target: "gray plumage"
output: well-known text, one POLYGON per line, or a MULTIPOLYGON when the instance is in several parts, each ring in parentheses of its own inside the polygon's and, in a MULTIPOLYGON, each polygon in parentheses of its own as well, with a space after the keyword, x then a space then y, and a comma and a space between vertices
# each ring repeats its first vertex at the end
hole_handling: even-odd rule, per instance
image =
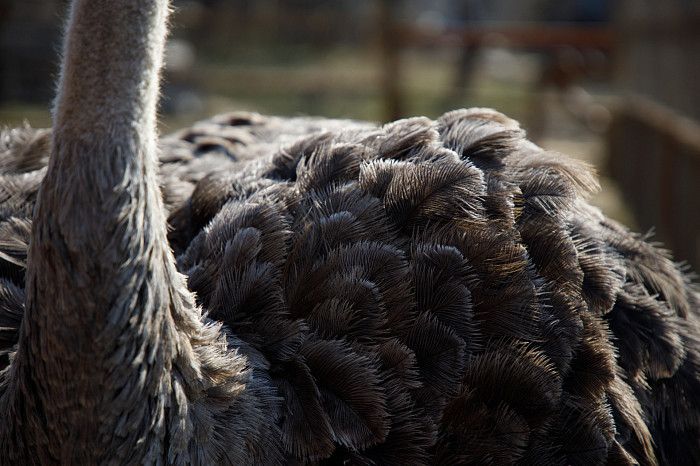
POLYGON ((0 450, 6 462, 24 464, 78 463, 131 464, 697 464, 700 460, 700 293, 667 254, 604 216, 585 201, 599 186, 589 166, 531 144, 515 121, 489 109, 455 110, 435 120, 413 118, 378 127, 365 123, 307 118, 279 118, 239 112, 217 117, 155 142, 154 124, 160 51, 164 34, 165 1, 78 2, 74 6, 47 170, 49 131, 21 128, 0 132, 0 450), (71 41, 71 37, 123 38, 121 30, 93 24, 116 10, 142 35, 129 57, 144 73, 99 85, 114 86, 118 102, 108 111, 86 117, 72 110, 89 99, 106 106, 101 90, 76 97, 71 87, 101 70, 70 68, 96 46, 104 62, 125 71, 120 49, 71 41))

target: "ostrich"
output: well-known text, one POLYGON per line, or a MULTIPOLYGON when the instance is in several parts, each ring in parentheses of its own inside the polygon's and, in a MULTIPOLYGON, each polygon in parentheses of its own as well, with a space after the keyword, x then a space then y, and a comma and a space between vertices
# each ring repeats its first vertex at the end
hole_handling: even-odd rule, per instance
POLYGON ((157 141, 155 113, 168 7, 168 0, 73 0, 52 132, 19 128, 0 132, 0 459, 10 464, 603 464, 697 464, 700 460, 700 293, 667 254, 608 219, 584 200, 598 185, 588 166, 532 145, 515 121, 489 109, 455 110, 435 120, 412 118, 378 127, 365 123, 307 118, 288 119, 241 113, 224 114, 157 141))

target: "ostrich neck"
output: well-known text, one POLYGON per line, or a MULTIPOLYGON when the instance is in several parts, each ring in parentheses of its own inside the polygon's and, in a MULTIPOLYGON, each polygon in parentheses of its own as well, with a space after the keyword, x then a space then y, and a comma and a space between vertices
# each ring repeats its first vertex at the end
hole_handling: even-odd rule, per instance
POLYGON ((115 456, 114 443, 120 442, 123 458, 142 448, 155 448, 162 440, 163 393, 167 393, 172 362, 181 346, 171 308, 185 308, 193 303, 176 272, 166 238, 165 219, 156 178, 156 141, 155 118, 161 65, 166 32, 167 0, 75 0, 72 7, 54 116, 54 138, 50 163, 39 194, 33 226, 27 274, 27 305, 17 352, 1 406, 0 444, 20 456, 23 449, 44 460, 92 464, 108 451, 115 456), (147 440, 150 430, 159 438, 147 440))
MULTIPOLYGON (((159 77, 166 34, 167 0, 75 0, 73 4, 66 39, 59 91, 54 112, 54 137, 56 141, 94 145, 101 150, 107 148, 144 148, 152 155, 155 142, 155 111, 158 99, 159 77)), ((122 158, 131 159, 139 154, 127 151, 122 153, 122 158)))

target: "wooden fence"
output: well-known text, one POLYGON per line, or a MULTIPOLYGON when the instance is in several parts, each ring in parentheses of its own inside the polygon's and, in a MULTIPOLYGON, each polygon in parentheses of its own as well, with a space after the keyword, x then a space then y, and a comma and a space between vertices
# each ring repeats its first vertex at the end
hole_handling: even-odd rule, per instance
POLYGON ((609 134, 609 159, 611 175, 617 180, 642 229, 655 229, 655 238, 674 253, 674 259, 687 261, 696 272, 700 271, 700 124, 682 116, 662 105, 641 97, 626 97, 613 108, 613 121, 609 134))

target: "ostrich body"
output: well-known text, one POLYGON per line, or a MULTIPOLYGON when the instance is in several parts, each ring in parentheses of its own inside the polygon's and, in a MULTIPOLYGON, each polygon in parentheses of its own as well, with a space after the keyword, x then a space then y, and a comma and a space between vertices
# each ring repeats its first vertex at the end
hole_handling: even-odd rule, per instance
POLYGON ((515 121, 488 109, 456 110, 434 121, 418 117, 378 127, 363 123, 305 118, 286 119, 239 113, 220 116, 156 142, 155 113, 168 3, 162 0, 74 0, 68 30, 48 167, 43 169, 49 133, 18 129, 0 133, 0 417, 0 454, 10 464, 602 464, 693 464, 700 460, 700 294, 683 273, 660 251, 603 216, 584 200, 598 185, 589 167, 529 143, 515 121))

